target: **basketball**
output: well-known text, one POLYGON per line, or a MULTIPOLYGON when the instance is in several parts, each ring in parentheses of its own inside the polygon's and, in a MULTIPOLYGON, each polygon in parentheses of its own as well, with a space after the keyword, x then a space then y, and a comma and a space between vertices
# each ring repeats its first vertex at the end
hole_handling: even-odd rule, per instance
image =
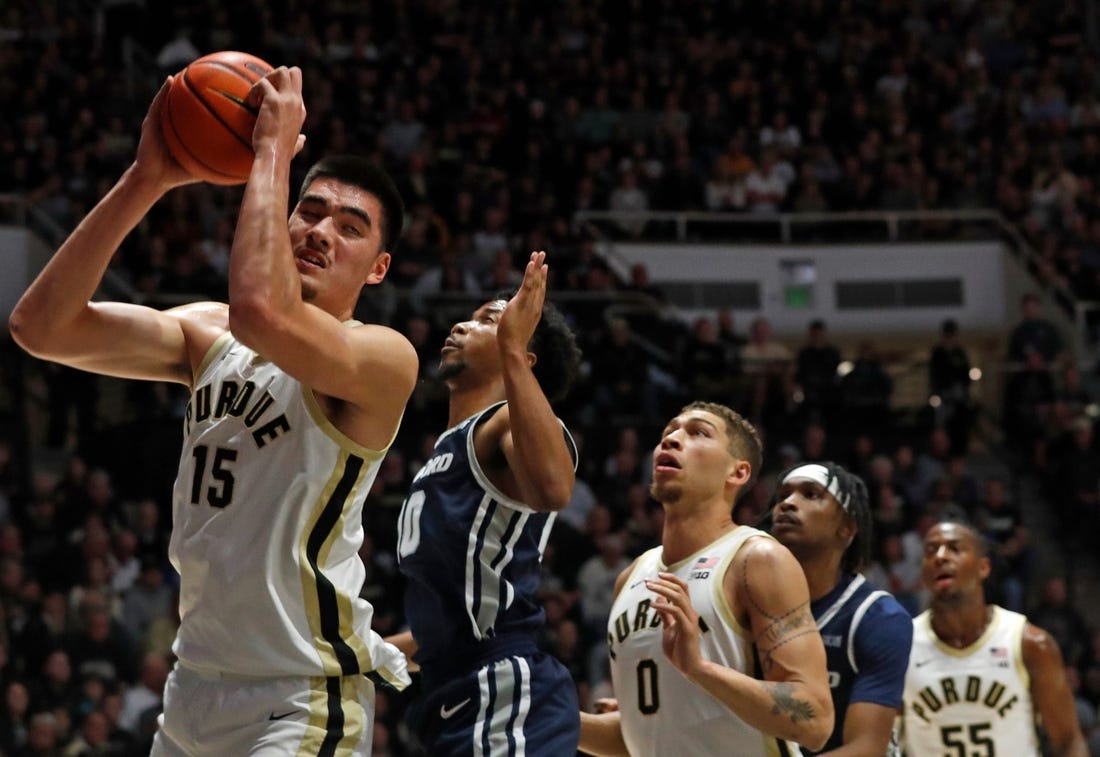
POLYGON ((235 51, 220 51, 199 58, 189 64, 174 78, 162 110, 162 129, 169 152, 192 176, 207 182, 226 185, 240 184, 246 181, 253 161, 252 133, 257 112, 244 103, 253 84, 273 69, 263 60, 247 53, 235 51))

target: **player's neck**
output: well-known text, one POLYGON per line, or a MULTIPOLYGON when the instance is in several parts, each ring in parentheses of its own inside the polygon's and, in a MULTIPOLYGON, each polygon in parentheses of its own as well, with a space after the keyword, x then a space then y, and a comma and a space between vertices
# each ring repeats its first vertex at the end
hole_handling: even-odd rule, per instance
POLYGON ((491 384, 483 384, 475 386, 452 387, 450 394, 448 420, 448 428, 452 428, 459 423, 495 403, 505 399, 503 385, 491 384))
POLYGON ((841 579, 840 562, 840 556, 827 552, 814 555, 795 555, 801 565, 806 576, 811 600, 819 599, 835 589, 841 579))
POLYGON ((931 626, 937 637, 945 644, 954 648, 961 649, 972 646, 985 632, 993 618, 993 606, 985 604, 983 597, 979 595, 976 601, 965 601, 961 603, 932 601, 931 609, 931 626))
POLYGON ((728 511, 724 513, 720 511, 685 513, 673 513, 666 507, 662 536, 662 560, 667 565, 671 565, 692 555, 736 527, 728 511))

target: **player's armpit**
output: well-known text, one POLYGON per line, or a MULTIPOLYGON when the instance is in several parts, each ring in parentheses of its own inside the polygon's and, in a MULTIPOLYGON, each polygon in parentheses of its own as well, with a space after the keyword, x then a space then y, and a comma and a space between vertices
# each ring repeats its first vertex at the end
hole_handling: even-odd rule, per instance
POLYGON ((1022 642, 1023 659, 1029 674, 1032 698, 1055 754, 1059 757, 1087 757, 1088 750, 1078 719, 1071 692, 1065 676, 1064 663, 1060 649, 1049 633, 1029 623, 1025 626, 1022 642))

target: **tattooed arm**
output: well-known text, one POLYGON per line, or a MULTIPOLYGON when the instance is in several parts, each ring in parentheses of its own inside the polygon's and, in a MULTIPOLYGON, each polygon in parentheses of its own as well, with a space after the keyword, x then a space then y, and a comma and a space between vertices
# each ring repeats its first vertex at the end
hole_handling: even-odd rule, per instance
POLYGON ((801 567, 785 547, 769 539, 754 538, 747 542, 731 563, 723 582, 727 600, 740 619, 746 619, 753 635, 765 680, 758 679, 702 658, 699 646, 699 618, 688 598, 686 584, 671 574, 663 573, 646 584, 661 597, 653 606, 662 616, 664 623, 663 645, 666 656, 689 679, 719 700, 749 725, 781 739, 795 741, 813 751, 822 748, 831 733, 835 716, 828 684, 824 647, 809 608, 809 591, 801 567))

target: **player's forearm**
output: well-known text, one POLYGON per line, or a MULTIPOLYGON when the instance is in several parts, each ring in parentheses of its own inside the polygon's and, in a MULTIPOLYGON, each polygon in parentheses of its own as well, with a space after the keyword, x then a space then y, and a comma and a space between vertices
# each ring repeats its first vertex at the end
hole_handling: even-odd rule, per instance
POLYGON ((562 426, 527 362, 525 353, 503 351, 502 355, 505 389, 509 412, 513 452, 510 462, 514 474, 528 504, 534 509, 555 511, 564 508, 569 502, 574 482, 573 461, 563 433, 562 426))
POLYGON ((597 714, 580 712, 580 732, 579 749, 583 752, 600 757, 628 757, 629 753, 627 749, 622 735, 620 713, 614 712, 597 714))
POLYGON ((282 153, 272 145, 259 148, 243 196, 230 257, 229 276, 229 294, 231 322, 235 335, 247 343, 262 339, 265 331, 273 323, 273 317, 285 314, 292 305, 301 301, 301 280, 297 273, 287 226, 288 211, 290 156, 282 153))
POLYGON ((1052 739, 1052 750, 1055 757, 1089 757, 1089 751, 1083 735, 1078 728, 1076 733, 1068 734, 1067 736, 1056 741, 1052 739))
POLYGON ((40 357, 51 359, 64 358, 71 348, 79 345, 80 335, 74 332, 73 325, 85 312, 116 250, 165 191, 132 165, 105 196, 85 217, 57 251, 18 302, 10 318, 10 328, 14 339, 26 350, 40 357))
POLYGON ((412 659, 418 649, 418 645, 415 640, 411 631, 407 630, 384 638, 384 641, 393 645, 399 649, 407 658, 408 671, 413 672, 419 671, 419 666, 412 659))
POLYGON ((775 682, 757 679, 716 663, 704 660, 700 668, 690 679, 695 683, 723 703, 749 725, 771 735, 796 742, 812 750, 821 749, 832 732, 834 717, 833 705, 828 690, 820 692, 801 682, 775 682))

